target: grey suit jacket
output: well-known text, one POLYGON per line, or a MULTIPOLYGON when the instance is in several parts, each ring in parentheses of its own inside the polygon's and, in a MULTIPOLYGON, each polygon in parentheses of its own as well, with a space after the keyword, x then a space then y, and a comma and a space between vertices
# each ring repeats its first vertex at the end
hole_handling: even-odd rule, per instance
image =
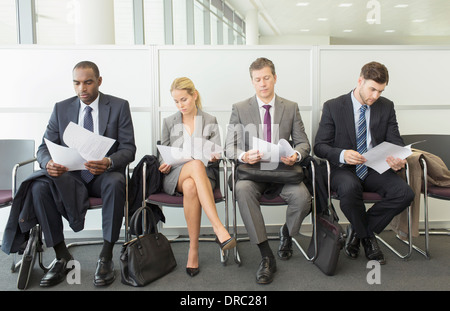
MULTIPOLYGON (((113 96, 100 93, 99 104, 99 134, 117 140, 108 152, 106 156, 110 157, 113 163, 112 169, 117 170, 123 170, 130 162, 134 161, 136 149, 134 136, 134 132, 130 109, 128 101, 113 96)), ((54 104, 54 108, 44 135, 45 138, 59 145, 66 146, 63 140, 63 134, 67 126, 71 121, 78 124, 80 101, 76 96, 54 104)), ((37 152, 37 160, 41 168, 45 168, 48 161, 52 159, 43 138, 37 152)))
MULTIPOLYGON (((163 120, 161 143, 163 145, 182 148, 184 143, 183 130, 182 116, 181 112, 177 112, 163 120)), ((216 117, 212 116, 198 108, 196 121, 193 137, 203 138, 221 146, 220 133, 216 117)), ((208 168, 218 167, 218 162, 209 162, 206 172, 209 178, 216 180, 216 177, 214 171, 208 168)), ((162 159, 160 156, 160 161, 162 164, 162 159)), ((172 181, 177 183, 177 180, 172 181)))
MULTIPOLYGON (((252 140, 255 136, 263 140, 263 129, 256 95, 248 99, 233 105, 229 124, 227 130, 226 144, 225 148, 226 156, 231 159, 237 159, 242 153, 252 149, 252 140)), ((309 141, 304 128, 297 103, 284 99, 276 95, 274 107, 275 107, 274 123, 272 138, 272 142, 277 144, 280 139, 292 140, 295 150, 299 152, 303 159, 309 155, 311 149, 309 141)))
MULTIPOLYGON (((357 150, 356 137, 356 133, 351 93, 349 93, 328 101, 323 105, 322 115, 315 141, 314 150, 315 154, 319 157, 328 159, 332 165, 340 165, 339 160, 340 153, 345 149, 357 150)), ((404 147, 404 143, 400 135, 393 102, 381 96, 370 108, 370 128, 373 147, 385 141, 404 147)))

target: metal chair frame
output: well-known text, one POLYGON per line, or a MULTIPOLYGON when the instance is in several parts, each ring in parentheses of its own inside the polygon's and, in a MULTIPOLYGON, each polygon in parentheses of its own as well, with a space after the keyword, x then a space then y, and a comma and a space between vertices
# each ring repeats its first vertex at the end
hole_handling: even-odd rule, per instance
MULTIPOLYGON (((408 241, 405 241, 397 235, 396 237, 401 241, 408 245, 408 249, 407 253, 403 254, 383 239, 378 235, 376 235, 376 238, 391 251, 400 258, 405 260, 409 259, 412 254, 412 250, 415 249, 420 252, 418 247, 414 246, 412 240, 412 234, 408 234, 408 241)), ((408 228, 408 232, 412 232, 411 223, 411 209, 409 205, 407 208, 408 217, 407 215, 408 228)), ((364 199, 364 204, 370 204, 375 203, 381 200, 381 196, 379 200, 378 198, 372 199, 364 199)), ((329 185, 329 194, 330 200, 333 199, 340 200, 336 193, 332 193, 329 185)), ((371 197, 375 197, 373 196, 380 197, 377 193, 368 192, 364 192, 362 196, 371 197)), ((409 185, 409 172, 407 164, 406 166, 406 174, 407 182, 409 185)), ((330 182, 330 177, 328 179, 330 182)))
MULTIPOLYGON (((37 241, 28 241, 24 254, 29 250, 34 253, 28 256, 32 256, 31 261, 31 265, 25 268, 26 271, 22 271, 23 265, 23 258, 16 263, 16 253, 14 254, 13 261, 11 268, 11 272, 15 272, 19 269, 18 284, 18 289, 26 289, 30 273, 34 265, 35 259, 34 257, 37 253, 38 257, 37 260, 40 268, 46 273, 51 267, 56 259, 51 262, 48 266, 45 266, 43 262, 42 233, 42 229, 38 223, 32 230, 36 230, 38 239, 37 245, 31 245, 37 241), (27 275, 25 281, 23 273, 27 275), (22 281, 25 283, 20 283, 22 281)), ((126 182, 126 199, 124 209, 125 224, 124 222, 125 229, 124 240, 119 240, 115 243, 122 243, 129 241, 128 214, 128 192, 129 170, 129 165, 128 165, 125 172, 126 182)), ((12 175, 13 193, 15 193, 17 186, 16 176, 17 174, 17 169, 22 166, 33 162, 38 159, 34 158, 33 159, 16 164, 13 169, 12 175)), ((99 245, 103 244, 103 240, 97 240, 93 241, 81 241, 69 243, 67 246, 68 249, 76 246, 95 245, 99 245)), ((94 203, 94 199, 101 199, 90 197, 90 207, 87 209, 90 210, 102 208, 102 204, 94 203)))
MULTIPOLYGON (((315 174, 316 170, 313 161, 311 161, 312 177, 313 192, 312 197, 312 203, 311 216, 313 228, 313 233, 312 237, 314 240, 314 255, 310 258, 307 253, 300 244, 295 237, 292 237, 292 241, 303 255, 308 261, 313 262, 317 256, 317 246, 316 223, 316 191, 315 174)), ((249 237, 238 237, 237 220, 237 203, 235 191, 236 179, 236 160, 230 159, 226 159, 231 165, 232 198, 233 208, 233 230, 234 236, 237 242, 242 241, 249 241, 249 237)), ((237 244, 234 250, 234 261, 239 265, 241 265, 242 261, 240 257, 237 244)), ((282 206, 288 204, 285 202, 281 203, 275 202, 277 203, 265 202, 260 200, 260 205, 265 206, 282 206)), ((279 236, 270 236, 269 234, 268 239, 271 240, 279 240, 279 236)), ((279 196, 277 199, 281 199, 279 196)))
MULTIPOLYGON (((445 235, 450 236, 450 230, 441 231, 437 230, 430 231, 429 224, 429 198, 434 198, 442 200, 450 200, 450 197, 447 198, 436 196, 429 192, 429 186, 426 177, 428 173, 427 165, 425 159, 421 158, 420 160, 423 168, 423 191, 420 193, 423 195, 424 209, 424 231, 419 231, 419 235, 424 235, 425 245, 425 251, 419 248, 414 246, 414 248, 428 259, 431 258, 429 245, 430 245, 429 239, 430 235, 445 235)), ((432 143, 444 137, 447 141, 450 140, 450 135, 430 134, 413 134, 411 135, 402 135, 402 137, 405 141, 405 143, 413 143, 419 141, 426 143, 424 150, 434 154, 442 158, 446 165, 450 168, 450 163, 449 152, 441 154, 443 150, 438 148, 442 146, 442 142, 437 148, 433 148, 432 143)), ((421 149, 419 144, 417 149, 421 149)), ((443 146, 446 146, 445 142, 443 146)))

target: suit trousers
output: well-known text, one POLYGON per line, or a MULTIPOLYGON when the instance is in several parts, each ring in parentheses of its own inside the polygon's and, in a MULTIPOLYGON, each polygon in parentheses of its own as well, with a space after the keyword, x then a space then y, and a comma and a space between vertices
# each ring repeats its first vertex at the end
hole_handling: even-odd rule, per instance
MULTIPOLYGON (((236 198, 238 203, 241 216, 252 243, 259 244, 267 240, 267 236, 264 219, 261 210, 259 199, 270 183, 260 183, 248 180, 238 180, 236 183, 236 198)), ((282 189, 280 195, 288 204, 286 211, 286 222, 290 235, 293 236, 297 234, 304 219, 309 213, 311 209, 311 195, 303 182, 299 184, 285 184, 282 189)))
POLYGON ((340 208, 353 227, 356 233, 359 238, 371 237, 382 232, 395 216, 400 213, 409 206, 414 198, 414 193, 407 183, 398 175, 390 169, 381 174, 369 168, 367 176, 363 182, 357 177, 354 167, 349 166, 343 167, 334 167, 331 172, 331 190, 336 192, 340 201, 340 208), (376 192, 383 198, 366 211, 365 205, 363 201, 363 191, 370 192, 376 192))
MULTIPOLYGON (((108 171, 95 177, 89 184, 85 184, 88 190, 89 196, 98 197, 102 197, 102 221, 103 239, 114 244, 118 239, 120 234, 124 212, 124 206, 126 197, 125 182, 125 177, 123 173, 115 171, 108 171)), ((49 188, 48 183, 37 180, 35 180, 31 186, 34 209, 38 221, 42 228, 47 247, 52 247, 64 241, 62 217, 68 218, 58 210, 55 201, 49 188)), ((57 178, 76 178, 82 181, 79 170, 65 173, 57 178)))

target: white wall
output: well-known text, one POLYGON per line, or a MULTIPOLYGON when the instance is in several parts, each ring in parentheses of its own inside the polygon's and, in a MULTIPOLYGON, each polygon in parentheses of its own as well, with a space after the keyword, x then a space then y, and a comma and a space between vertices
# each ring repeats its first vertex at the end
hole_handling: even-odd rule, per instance
MULTIPOLYGON (((0 103, 0 138, 32 138, 39 145, 54 103, 74 95, 71 79, 71 70, 76 62, 87 59, 97 62, 104 80, 100 91, 128 99, 131 106, 138 150, 135 161, 156 151, 155 142, 160 136, 160 120, 176 110, 169 92, 170 83, 178 76, 187 76, 193 80, 202 97, 205 111, 216 115, 223 130, 229 119, 232 104, 253 95, 248 69, 251 62, 258 57, 264 56, 274 60, 278 77, 276 90, 279 95, 297 102, 309 137, 312 144, 320 116, 321 105, 326 100, 348 92, 355 86, 361 66, 369 61, 376 60, 385 63, 390 71, 391 80, 384 95, 396 103, 397 116, 402 134, 429 133, 450 134, 450 124, 445 122, 449 115, 450 103, 445 91, 450 83, 450 48, 382 46, 278 46, 210 47, 119 47, 115 46, 87 47, 67 47, 13 46, 0 48, 0 83, 3 97, 0 103)), ((431 226, 450 228, 450 211, 447 202, 433 200, 430 214, 431 226)), ((164 212, 168 221, 163 227, 169 231, 186 233, 184 217, 182 210, 165 208, 164 212)), ((86 223, 86 230, 74 236, 85 236, 99 235, 101 223, 99 211, 89 211, 86 223)), ((284 222, 284 208, 264 208, 267 225, 276 227, 284 222)), ((0 234, 8 217, 9 208, 0 209, 0 234)), ((223 203, 218 206, 219 214, 224 220, 223 203)), ((204 218, 201 225, 209 228, 209 222, 204 218)), ((74 235, 67 226, 67 236, 74 235)), ((222 141, 225 134, 222 130, 222 141)))

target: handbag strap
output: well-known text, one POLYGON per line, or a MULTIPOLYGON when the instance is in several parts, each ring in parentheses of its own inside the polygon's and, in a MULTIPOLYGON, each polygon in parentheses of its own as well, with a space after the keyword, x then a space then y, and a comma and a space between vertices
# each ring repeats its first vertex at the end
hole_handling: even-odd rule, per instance
MULTIPOLYGON (((130 221, 130 227, 133 227, 137 238, 139 239, 139 235, 137 230, 139 214, 140 216, 142 213, 142 217, 143 221, 145 219, 146 221, 146 216, 147 212, 150 217, 152 227, 150 227, 150 223, 147 227, 154 228, 156 234, 158 231, 156 221, 152 211, 150 207, 146 205, 143 205, 134 213, 130 221)), ((145 227, 143 232, 145 232, 145 227)), ((147 231, 150 232, 150 230, 147 231)))

